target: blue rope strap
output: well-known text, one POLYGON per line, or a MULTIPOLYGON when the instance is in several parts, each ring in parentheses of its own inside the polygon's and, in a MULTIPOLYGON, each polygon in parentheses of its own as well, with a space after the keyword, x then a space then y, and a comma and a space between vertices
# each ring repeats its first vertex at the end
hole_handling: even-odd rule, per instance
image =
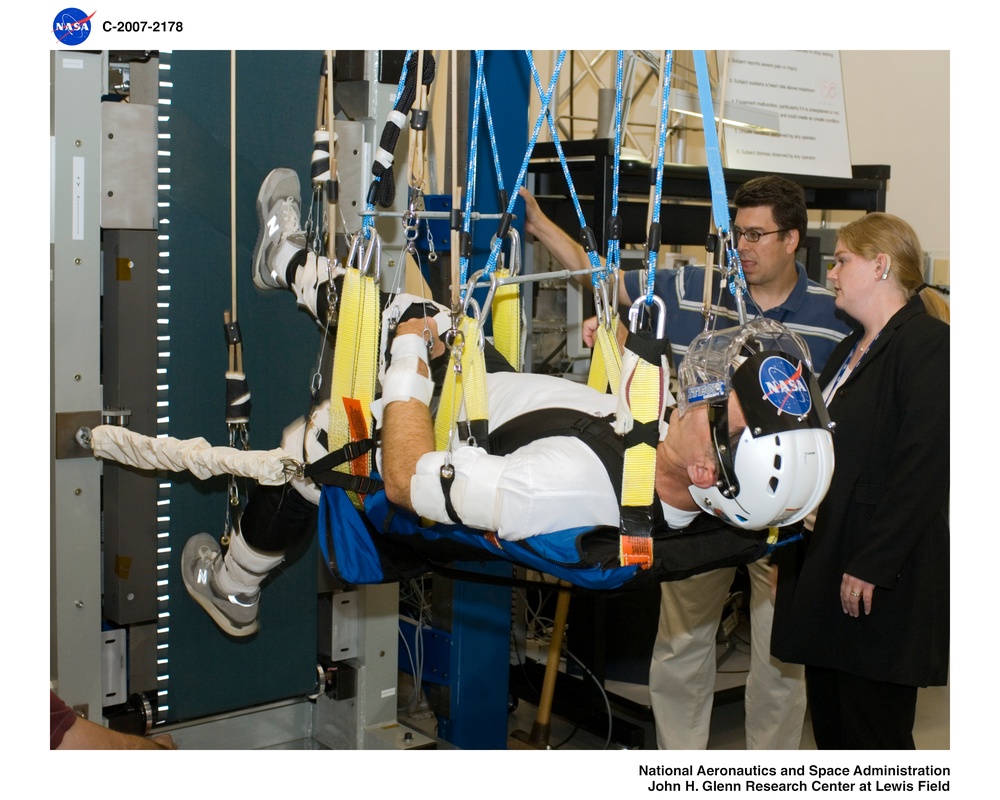
MULTIPOLYGON (((541 108, 528 144, 524 158, 497 233, 494 239, 490 254, 483 277, 488 280, 495 270, 500 251, 510 223, 513 217, 513 208, 525 179, 533 150, 555 89, 565 56, 566 51, 562 50, 558 53, 552 77, 547 91, 541 98, 541 108)), ((526 50, 527 57, 534 71, 534 64, 531 51, 526 50)), ((464 301, 465 288, 463 284, 461 295, 464 301)))
POLYGON ((503 178, 501 172, 500 162, 495 131, 490 107, 486 83, 484 81, 482 86, 483 102, 487 120, 488 134, 492 152, 496 174, 498 191, 501 197, 500 208, 505 207, 507 203, 507 197, 504 190, 503 178))
POLYGON ((663 169, 665 158, 667 123, 669 108, 669 100, 673 61, 672 50, 665 51, 663 70, 663 82, 661 102, 659 133, 657 152, 657 164, 654 197, 652 201, 652 220, 649 233, 648 248, 647 288, 645 300, 646 307, 653 304, 656 266, 661 239, 661 234, 659 221, 662 192, 663 169))
POLYGON ((608 221, 608 235, 605 272, 592 274, 592 284, 596 289, 602 280, 617 285, 617 273, 620 266, 620 246, 621 224, 618 214, 619 199, 622 114, 623 104, 623 77, 624 51, 620 49, 617 53, 616 76, 615 122, 614 129, 614 149, 612 179, 611 215, 608 221))
POLYGON ((705 51, 697 51, 693 53, 699 94, 699 98, 704 124, 704 134, 711 193, 714 222, 724 245, 727 265, 735 264, 735 270, 729 270, 729 292, 739 299, 746 291, 746 283, 741 262, 731 234, 728 200, 726 194, 720 147, 715 125, 715 114, 705 51))
POLYGON ((470 130, 470 141, 467 171, 467 183, 464 201, 466 212, 463 216, 462 229, 462 241, 459 257, 461 286, 466 286, 469 264, 471 257, 471 211, 474 205, 477 174, 479 126, 484 86, 483 61, 483 50, 476 50, 475 54, 477 63, 472 122, 470 130))
MULTIPOLYGON (((593 270, 592 276, 597 275, 602 269, 599 256, 597 252, 596 242, 592 229, 588 226, 575 188, 564 152, 561 145, 556 124, 550 110, 546 109, 546 117, 552 138, 577 216, 581 230, 581 242, 593 270)), ((533 61, 530 63, 534 84, 541 97, 542 91, 541 82, 533 61)))

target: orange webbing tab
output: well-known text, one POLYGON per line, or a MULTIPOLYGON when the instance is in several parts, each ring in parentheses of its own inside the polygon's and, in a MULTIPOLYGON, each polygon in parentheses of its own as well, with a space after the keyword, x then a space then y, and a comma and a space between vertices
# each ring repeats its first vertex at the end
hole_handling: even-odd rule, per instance
POLYGON ((653 541, 651 536, 620 535, 620 566, 627 566, 635 564, 642 569, 647 569, 651 567, 653 562, 653 541))
MULTIPOLYGON (((362 441, 370 436, 361 401, 355 398, 343 397, 343 401, 350 429, 351 441, 362 441)), ((351 460, 351 472, 355 475, 368 476, 370 472, 370 457, 368 453, 351 460)))

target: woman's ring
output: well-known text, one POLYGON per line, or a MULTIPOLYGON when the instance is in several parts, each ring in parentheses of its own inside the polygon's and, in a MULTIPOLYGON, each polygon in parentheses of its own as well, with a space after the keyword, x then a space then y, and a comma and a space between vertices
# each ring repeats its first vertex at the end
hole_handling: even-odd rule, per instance
POLYGON ((855 591, 851 591, 850 594, 853 597, 860 597, 862 593, 860 592, 855 591))

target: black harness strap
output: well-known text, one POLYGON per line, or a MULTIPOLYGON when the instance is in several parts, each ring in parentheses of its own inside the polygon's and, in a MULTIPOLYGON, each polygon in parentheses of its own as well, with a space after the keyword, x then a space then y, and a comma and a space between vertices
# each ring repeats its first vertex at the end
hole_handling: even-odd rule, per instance
POLYGON ((555 436, 570 436, 580 439, 592 449, 602 462, 615 489, 616 497, 621 497, 624 462, 624 449, 622 439, 616 435, 612 427, 613 416, 597 417, 578 410, 556 408, 552 409, 541 409, 523 414, 507 422, 489 434, 490 452, 500 455, 506 455, 535 440, 555 436))
POLYGON ((329 453, 304 468, 304 476, 319 484, 337 486, 361 494, 368 494, 379 490, 384 485, 382 481, 366 476, 357 476, 335 470, 337 466, 365 455, 373 449, 376 443, 373 438, 349 442, 340 449, 329 453))

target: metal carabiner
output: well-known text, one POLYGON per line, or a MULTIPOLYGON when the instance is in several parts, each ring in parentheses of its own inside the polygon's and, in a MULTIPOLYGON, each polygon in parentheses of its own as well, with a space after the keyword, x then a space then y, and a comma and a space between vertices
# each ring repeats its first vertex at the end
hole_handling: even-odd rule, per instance
POLYGON ((378 283, 380 276, 380 271, 382 255, 382 244, 380 236, 376 233, 372 233, 372 246, 368 250, 364 262, 364 267, 361 271, 362 276, 369 277, 378 283))
MULTIPOLYGON (((497 255, 496 270, 505 269, 511 277, 520 274, 521 268, 521 256, 520 237, 516 228, 511 227, 507 232, 507 236, 510 240, 510 250, 509 265, 504 259, 503 249, 501 244, 498 250, 497 255)), ((498 240, 495 234, 491 239, 490 246, 491 252, 497 245, 498 240)))
POLYGON ((511 277, 521 274, 521 251, 520 236, 516 228, 510 226, 507 235, 510 240, 510 260, 507 269, 511 277))
POLYGON ((419 196, 419 190, 413 190, 407 209, 403 214, 402 219, 402 225, 405 239, 411 243, 415 242, 418 236, 419 230, 419 217, 416 208, 416 200, 419 196))
MULTIPOLYGON (((658 312, 656 334, 656 339, 663 339, 665 335, 666 311, 664 300, 654 295, 652 299, 653 303, 657 306, 658 312)), ((631 306, 629 312, 629 326, 632 333, 638 332, 638 323, 642 308, 645 304, 645 297, 639 297, 631 306)))
POLYGON ((425 222, 428 253, 427 257, 429 262, 433 263, 437 261, 438 257, 437 251, 435 249, 433 235, 432 235, 429 223, 425 222))
POLYGON ((474 300, 473 293, 480 279, 483 274, 483 270, 479 270, 472 275, 468 280, 464 288, 464 299, 461 310, 462 314, 467 316, 471 305, 475 305, 476 313, 474 317, 477 321, 481 321, 481 309, 477 301, 474 300))
POLYGON ((480 351, 485 350, 485 340, 484 323, 489 314, 490 307, 497 283, 495 274, 491 276, 491 285, 484 303, 481 307, 479 303, 473 296, 473 292, 484 271, 480 270, 471 277, 465 286, 465 299, 462 309, 464 316, 470 316, 477 322, 477 345, 480 351))
POLYGON ((600 278, 594 289, 595 293, 594 298, 595 309, 598 322, 606 328, 611 329, 614 316, 609 299, 608 282, 606 278, 600 278))
POLYGON ((347 260, 348 267, 355 266, 362 276, 372 277, 377 283, 379 279, 382 250, 381 240, 377 233, 372 232, 371 241, 371 247, 365 248, 364 243, 365 236, 363 232, 359 232, 353 237, 347 260), (374 263, 374 275, 370 274, 374 263))
MULTIPOLYGON (((494 272, 490 276, 490 286, 486 297, 481 307, 488 310, 484 313, 488 316, 499 280, 494 272)), ((465 307, 463 310, 467 311, 469 305, 472 300, 473 292, 477 284, 482 278, 484 270, 480 270, 474 274, 467 284, 466 289, 466 296, 465 307)), ((484 321, 478 302, 476 302, 477 312, 475 318, 479 323, 484 321)))
POLYGON ((450 353, 454 366, 454 371, 456 375, 462 375, 462 359, 464 352, 464 333, 458 329, 449 344, 450 353))

